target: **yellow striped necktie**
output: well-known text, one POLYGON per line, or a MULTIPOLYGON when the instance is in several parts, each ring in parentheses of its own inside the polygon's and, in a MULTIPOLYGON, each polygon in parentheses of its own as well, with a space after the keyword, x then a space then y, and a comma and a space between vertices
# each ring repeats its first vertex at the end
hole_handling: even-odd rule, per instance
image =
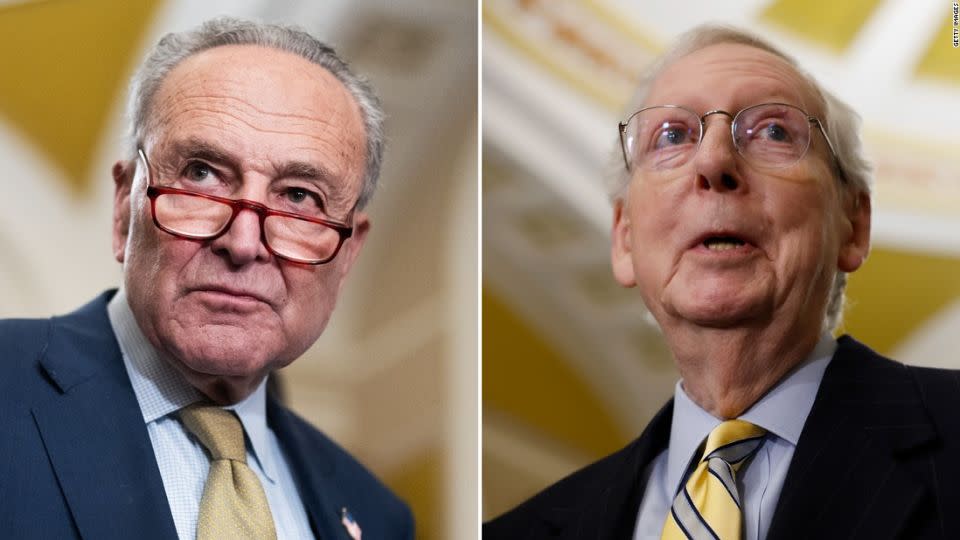
POLYGON ((234 412, 210 405, 192 405, 181 410, 179 414, 182 422, 200 441, 208 451, 211 459, 209 471, 200 504, 196 540, 210 540, 227 538, 276 540, 276 534, 272 515, 262 486, 256 475, 247 464, 243 428, 234 412))
POLYGON ((736 474, 745 461, 755 453, 762 443, 765 431, 761 428, 743 420, 730 420, 722 423, 711 431, 707 438, 702 458, 684 486, 676 495, 662 533, 661 540, 740 540, 742 536, 742 525, 741 502, 736 483, 736 474))

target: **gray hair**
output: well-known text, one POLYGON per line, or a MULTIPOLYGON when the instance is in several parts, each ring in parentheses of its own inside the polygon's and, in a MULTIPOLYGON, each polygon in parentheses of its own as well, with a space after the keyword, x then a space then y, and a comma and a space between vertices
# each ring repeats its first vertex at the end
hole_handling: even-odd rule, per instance
MULTIPOLYGON (((709 24, 696 27, 682 34, 642 75, 637 89, 627 108, 628 114, 640 108, 648 96, 654 82, 665 69, 683 57, 712 45, 725 44, 738 44, 753 47, 770 53, 784 60, 809 84, 823 108, 823 124, 836 152, 839 169, 834 171, 843 193, 855 201, 858 193, 871 194, 872 166, 865 156, 860 135, 861 118, 850 106, 821 86, 814 77, 800 67, 794 58, 754 34, 733 27, 709 24)), ((841 322, 845 298, 844 293, 847 280, 846 273, 838 271, 835 275, 825 314, 823 329, 832 332, 841 322)), ((618 142, 611 163, 609 194, 614 201, 622 196, 631 178, 630 173, 624 169, 621 151, 618 142)))
POLYGON ((186 58, 212 48, 228 45, 258 45, 292 53, 324 68, 343 84, 354 98, 360 110, 366 134, 366 158, 362 189, 357 202, 357 209, 363 209, 371 198, 378 182, 385 142, 383 129, 384 113, 379 99, 367 81, 350 70, 346 62, 337 55, 333 48, 321 42, 303 30, 292 26, 259 23, 227 17, 217 17, 192 30, 164 35, 151 51, 131 81, 127 109, 132 156, 136 154, 136 149, 142 142, 154 96, 169 73, 186 58))

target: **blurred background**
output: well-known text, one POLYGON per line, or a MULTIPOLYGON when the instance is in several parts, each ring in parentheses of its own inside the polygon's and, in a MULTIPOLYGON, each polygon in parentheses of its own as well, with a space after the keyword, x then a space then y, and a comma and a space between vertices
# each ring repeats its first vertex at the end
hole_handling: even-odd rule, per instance
POLYGON ((297 24, 331 44, 378 88, 387 112, 388 147, 381 186, 371 206, 373 229, 327 330, 314 348, 281 374, 290 405, 356 455, 414 507, 420 539, 476 537, 477 417, 477 1, 379 0, 274 1, 260 0, 74 0, 0 1, 0 272, 0 316, 45 316, 70 311, 120 281, 120 268, 111 255, 112 163, 123 156, 123 107, 127 81, 147 50, 166 32, 184 30, 220 14, 297 24))
POLYGON ((944 0, 752 0, 655 2, 630 0, 484 0, 482 10, 482 177, 483 221, 482 366, 483 386, 482 514, 488 520, 583 465, 616 450, 637 436, 672 393, 677 376, 661 336, 648 324, 636 290, 619 289, 612 278, 608 259, 611 216, 602 178, 612 152, 617 151, 617 126, 640 71, 680 33, 704 21, 733 23, 762 35, 794 56, 825 85, 861 113, 867 150, 876 165, 872 256, 850 279, 844 331, 902 362, 960 368, 960 51, 952 43, 952 3, 944 0))

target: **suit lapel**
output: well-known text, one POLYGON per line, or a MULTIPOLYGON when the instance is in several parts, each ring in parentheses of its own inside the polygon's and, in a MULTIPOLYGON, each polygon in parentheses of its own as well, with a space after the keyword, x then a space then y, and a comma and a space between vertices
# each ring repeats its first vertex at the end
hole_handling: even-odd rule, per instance
POLYGON ((168 505, 157 502, 166 500, 165 491, 142 416, 123 364, 122 357, 106 315, 107 294, 70 315, 53 320, 48 344, 40 363, 50 381, 59 389, 59 395, 33 408, 32 413, 61 488, 81 536, 85 538, 176 538, 176 532, 168 505))
POLYGON ((647 480, 644 476, 647 466, 668 445, 673 403, 671 399, 655 416, 638 439, 610 458, 615 460, 613 466, 608 469, 609 473, 598 477, 593 485, 583 497, 587 504, 574 505, 569 508, 561 506, 550 509, 543 515, 549 529, 560 531, 560 538, 567 540, 612 540, 632 537, 641 499, 644 493, 647 480))
POLYGON ((341 521, 341 507, 337 504, 344 499, 336 490, 337 483, 333 481, 335 470, 333 458, 326 455, 326 450, 317 446, 315 442, 305 441, 305 434, 295 426, 291 413, 270 397, 268 401, 268 420, 282 447, 293 474, 300 496, 310 520, 315 536, 324 539, 351 540, 341 521))
POLYGON ((933 441, 936 435, 926 416, 911 379, 902 365, 883 359, 850 338, 841 338, 833 360, 825 373, 814 405, 806 422, 791 463, 767 538, 857 538, 896 537, 927 494, 898 458, 916 448, 933 441))

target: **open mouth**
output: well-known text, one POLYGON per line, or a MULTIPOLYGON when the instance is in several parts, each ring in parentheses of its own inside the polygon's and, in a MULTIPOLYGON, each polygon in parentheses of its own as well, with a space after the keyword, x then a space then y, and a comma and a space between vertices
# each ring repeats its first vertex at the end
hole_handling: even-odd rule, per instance
POLYGON ((702 245, 712 251, 725 251, 737 248, 748 244, 747 242, 740 238, 733 236, 710 236, 703 240, 702 245))

